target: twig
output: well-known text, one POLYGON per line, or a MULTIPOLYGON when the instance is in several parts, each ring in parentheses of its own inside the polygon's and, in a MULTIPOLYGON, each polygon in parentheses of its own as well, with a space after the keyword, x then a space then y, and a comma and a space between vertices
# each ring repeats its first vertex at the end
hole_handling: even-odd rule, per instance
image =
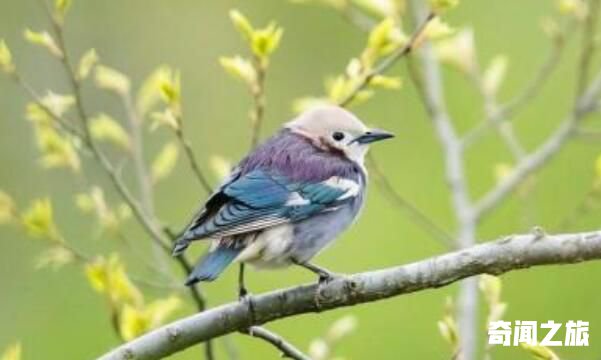
MULTIPOLYGON (((132 143, 132 148, 131 155, 134 165, 134 171, 135 177, 138 183, 140 203, 145 214, 152 219, 156 219, 154 200, 152 185, 152 180, 148 172, 144 155, 143 137, 141 132, 142 121, 133 104, 131 93, 129 92, 120 96, 127 114, 130 135, 132 143)), ((159 247, 155 245, 152 248, 157 266, 167 273, 168 266, 165 260, 165 252, 159 247)), ((152 222, 156 223, 156 220, 152 222)))
POLYGON ((44 103, 42 99, 28 82, 24 80, 22 76, 18 73, 14 72, 11 77, 19 87, 23 88, 36 105, 43 109, 48 115, 54 119, 57 125, 58 129, 62 130, 75 138, 79 140, 83 139, 84 133, 79 129, 66 119, 62 117, 54 116, 52 110, 44 103))
POLYGON ((436 15, 431 12, 424 17, 424 19, 411 36, 407 43, 396 50, 390 55, 379 63, 379 64, 369 71, 345 98, 339 102, 339 106, 346 106, 353 101, 357 94, 367 86, 375 76, 383 73, 396 63, 397 61, 411 53, 421 37, 430 21, 434 19, 436 15))
POLYGON ((536 72, 534 76, 525 86, 521 92, 505 103, 499 105, 493 113, 489 114, 487 118, 465 134, 462 140, 464 147, 468 147, 480 139, 485 132, 491 128, 516 115, 519 111, 539 94, 553 73, 560 61, 568 39, 572 32, 574 27, 574 22, 569 22, 560 38, 554 39, 551 47, 545 59, 536 72))
POLYGON ((402 266, 346 276, 321 285, 316 284, 304 285, 275 291, 253 297, 253 315, 246 304, 238 302, 223 305, 166 325, 117 348, 97 359, 101 360, 120 360, 124 359, 151 360, 163 358, 202 342, 256 325, 302 314, 323 311, 375 301, 405 294, 442 287, 466 278, 481 274, 492 274, 499 275, 510 271, 545 265, 569 264, 601 259, 601 231, 595 232, 540 236, 536 234, 517 235, 402 266))
MULTIPOLYGON (((445 167, 445 176, 451 192, 452 204, 457 221, 457 245, 462 248, 466 248, 475 244, 476 228, 476 222, 473 216, 472 205, 465 173, 462 142, 458 136, 446 107, 444 96, 444 89, 440 72, 440 66, 430 43, 425 43, 421 51, 422 75, 422 80, 419 87, 424 104, 429 114, 439 141, 443 150, 445 167)), ((477 282, 473 279, 468 279, 460 284, 458 307, 459 330, 461 334, 461 342, 462 360, 474 360, 477 331, 478 295, 477 282)), ((423 16, 425 9, 422 1, 415 0, 411 2, 413 15, 416 21, 423 16)))
POLYGON ((178 126, 175 130, 176 136, 180 144, 184 150, 185 155, 188 160, 189 165, 198 181, 207 194, 211 194, 213 190, 212 187, 202 171, 194 153, 191 144, 185 136, 183 125, 184 127, 183 121, 180 116, 177 118, 178 126))
POLYGON ((591 0, 587 2, 588 8, 582 34, 582 50, 580 56, 576 86, 577 86, 576 93, 576 101, 578 101, 578 97, 581 96, 584 91, 589 79, 589 75, 591 64, 596 47, 596 29, 598 24, 598 20, 600 8, 600 0, 591 0))
POLYGON ((564 143, 574 134, 581 119, 597 109, 598 98, 601 93, 601 70, 593 81, 578 99, 576 105, 564 119, 552 135, 534 151, 528 155, 514 167, 513 171, 476 203, 473 216, 477 218, 481 218, 494 208, 518 185, 530 174, 548 162, 554 155, 560 151, 564 143))
MULTIPOLYGON (((118 172, 95 142, 91 134, 89 127, 89 119, 84 107, 80 84, 76 77, 68 55, 62 25, 58 23, 52 15, 52 11, 45 0, 41 0, 47 12, 53 26, 54 31, 57 38, 58 45, 63 54, 61 60, 63 64, 70 84, 76 100, 76 108, 82 125, 84 137, 84 143, 92 153, 112 182, 117 191, 128 205, 140 223, 147 231, 156 245, 161 248, 167 253, 171 253, 171 247, 164 238, 157 221, 153 214, 147 213, 142 205, 140 205, 127 186, 120 177, 118 172)), ((206 310, 206 300, 200 292, 197 287, 193 286, 188 289, 199 311, 206 310)), ((184 256, 178 256, 177 261, 188 275, 192 270, 192 266, 184 256)), ((213 355, 212 342, 207 341, 205 345, 205 353, 207 360, 213 360, 213 355)))
POLYGON ((298 349, 293 345, 277 334, 270 331, 263 327, 257 326, 253 326, 246 330, 242 330, 242 332, 250 336, 259 338, 268 342, 277 348, 282 352, 281 357, 293 359, 298 360, 311 360, 308 356, 304 354, 298 349))
POLYGON ((257 76, 255 84, 251 87, 251 93, 254 105, 250 112, 251 128, 251 149, 254 149, 259 143, 262 123, 265 110, 265 89, 266 67, 265 61, 254 55, 253 61, 257 76))
POLYGON ((374 156, 369 152, 367 159, 370 170, 370 174, 374 179, 378 187, 389 201, 398 207, 404 212, 410 216, 413 221, 427 231, 431 236, 442 244, 449 248, 453 248, 457 246, 453 243, 453 237, 445 230, 433 222, 430 218, 408 201, 399 194, 380 168, 374 156))

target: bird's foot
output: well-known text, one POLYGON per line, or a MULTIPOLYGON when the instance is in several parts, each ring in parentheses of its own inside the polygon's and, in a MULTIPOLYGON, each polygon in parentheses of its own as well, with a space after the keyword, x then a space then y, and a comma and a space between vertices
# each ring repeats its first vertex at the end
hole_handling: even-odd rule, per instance
POLYGON ((254 300, 252 294, 248 292, 246 288, 243 287, 239 289, 239 302, 246 305, 248 309, 250 315, 251 323, 255 323, 255 307, 254 300))
POLYGON ((321 284, 326 284, 341 277, 342 277, 342 275, 324 270, 322 269, 318 274, 318 282, 321 286, 321 284))
POLYGON ((325 284, 334 280, 341 277, 341 275, 332 272, 324 268, 308 262, 301 262, 292 258, 292 262, 318 275, 318 280, 319 284, 325 284))

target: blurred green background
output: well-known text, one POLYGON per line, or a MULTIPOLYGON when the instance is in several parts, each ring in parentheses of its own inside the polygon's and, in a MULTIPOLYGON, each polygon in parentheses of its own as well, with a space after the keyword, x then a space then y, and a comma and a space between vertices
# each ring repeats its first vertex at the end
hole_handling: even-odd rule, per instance
MULTIPOLYGON (((224 73, 217 62, 218 56, 246 53, 246 48, 226 16, 230 8, 240 8, 256 25, 275 20, 286 29, 282 43, 273 57, 267 83, 268 105, 263 136, 272 132, 291 117, 291 100, 304 95, 322 93, 323 77, 341 72, 350 58, 361 52, 366 36, 334 12, 319 6, 303 6, 280 0, 212 1, 175 0, 75 1, 69 17, 66 37, 74 58, 94 46, 105 64, 126 72, 137 84, 159 64, 169 64, 182 70, 185 122, 194 150, 208 170, 208 155, 217 154, 237 161, 248 148, 248 121, 249 97, 244 87, 224 73)), ((26 359, 91 359, 118 344, 110 326, 104 299, 91 290, 79 267, 69 266, 57 272, 34 270, 34 258, 45 246, 28 238, 15 227, 1 227, 0 232, 0 349, 17 340, 22 340, 26 359)), ((438 333, 436 322, 441 318, 445 297, 456 294, 457 286, 453 286, 341 310, 283 320, 267 325, 304 349, 335 320, 348 313, 358 316, 359 328, 334 351, 345 359, 449 359, 450 350, 438 333)), ((448 230, 453 228, 454 220, 443 175, 441 151, 430 124, 409 80, 401 91, 379 92, 375 99, 354 109, 365 122, 397 132, 397 139, 378 146, 374 153, 399 192, 448 230)), ((92 222, 73 207, 73 192, 78 183, 63 171, 45 171, 39 167, 30 124, 24 120, 25 93, 4 77, 0 77, 0 188, 14 196, 23 208, 33 199, 49 193, 55 203, 57 220, 67 240, 91 253, 107 253, 118 247, 112 239, 98 239, 92 222)), ((601 294, 600 290, 601 262, 569 266, 540 267, 503 276, 503 298, 509 305, 505 320, 590 321, 590 348, 558 348, 560 356, 572 359, 598 359, 601 355, 601 294)), ((509 55, 509 72, 499 97, 506 100, 522 88, 543 60, 550 43, 538 26, 543 16, 555 13, 553 0, 466 0, 446 17, 453 26, 473 25, 480 62, 485 64, 498 53, 509 55)), ((535 223, 551 231, 583 201, 594 179, 593 164, 601 146, 596 142, 573 141, 536 176, 536 184, 525 207, 523 200, 512 198, 495 211, 479 228, 479 239, 492 240, 504 234, 527 232, 535 223)), ((317 258, 318 263, 337 272, 350 273, 407 263, 447 251, 372 187, 362 219, 333 246, 317 258)), ((50 27, 38 2, 33 0, 0 1, 0 36, 9 42, 19 68, 40 92, 49 89, 66 92, 63 69, 42 50, 25 44, 21 34, 26 27, 38 30, 50 27)), ((574 38, 560 67, 536 101, 515 120, 520 138, 531 150, 554 129, 572 103, 578 41, 574 38)), ((174 176, 156 186, 158 215, 174 227, 183 226, 204 196, 182 158, 174 176)), ((467 153, 467 167, 473 196, 481 196, 494 182, 494 165, 513 159, 492 132, 467 153)), ((458 128, 463 132, 482 119, 482 101, 462 75, 445 70, 447 98, 458 128)), ((292 269, 278 272, 249 272, 249 289, 257 293, 314 280, 304 270, 292 269)), ((279 355, 267 344, 238 334, 230 337, 242 359, 276 359, 279 355)), ((234 266, 217 282, 204 286, 212 305, 235 300, 236 289, 234 266)), ((112 97, 89 86, 84 89, 89 108, 123 116, 120 106, 112 97)), ((598 229, 599 210, 581 216, 569 230, 598 229)), ((518 348, 494 348, 494 359, 529 359, 529 355, 518 348)), ((148 136, 148 153, 153 155, 170 136, 165 130, 148 136)), ((128 232, 144 251, 149 251, 147 237, 133 222, 128 232)), ((201 349, 197 347, 171 357, 175 359, 199 359, 201 349)), ((390 73, 406 77, 406 68, 400 63, 390 73)), ((138 263, 128 261, 132 273, 144 274, 138 263)), ((103 174, 91 174, 96 183, 107 185, 103 174)), ((222 342, 217 341, 219 359, 225 359, 222 342)), ((190 303, 176 315, 182 316, 194 309, 190 303)), ((166 295, 160 291, 148 290, 149 297, 166 295)), ((482 321, 481 349, 486 340, 482 321)), ((599 119, 588 119, 592 126, 599 119)))

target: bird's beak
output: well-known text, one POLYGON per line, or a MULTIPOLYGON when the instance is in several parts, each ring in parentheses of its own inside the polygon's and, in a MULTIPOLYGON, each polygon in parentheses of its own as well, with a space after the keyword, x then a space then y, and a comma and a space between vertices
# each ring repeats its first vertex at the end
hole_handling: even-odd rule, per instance
POLYGON ((357 137, 351 141, 351 143, 356 142, 360 144, 367 144, 391 138, 393 138, 395 135, 389 132, 382 130, 376 129, 372 129, 357 137))

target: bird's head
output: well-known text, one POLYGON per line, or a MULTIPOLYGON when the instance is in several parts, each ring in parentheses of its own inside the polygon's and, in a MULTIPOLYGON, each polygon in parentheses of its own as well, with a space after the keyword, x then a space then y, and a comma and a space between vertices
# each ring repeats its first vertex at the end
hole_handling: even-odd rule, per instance
POLYGON ((341 154, 349 159, 358 163, 362 164, 371 143, 382 140, 393 138, 393 134, 382 130, 374 129, 370 129, 363 124, 358 118, 348 111, 340 107, 334 106, 320 106, 307 111, 303 113, 288 123, 284 126, 295 133, 307 138, 316 146, 323 150, 341 154))

